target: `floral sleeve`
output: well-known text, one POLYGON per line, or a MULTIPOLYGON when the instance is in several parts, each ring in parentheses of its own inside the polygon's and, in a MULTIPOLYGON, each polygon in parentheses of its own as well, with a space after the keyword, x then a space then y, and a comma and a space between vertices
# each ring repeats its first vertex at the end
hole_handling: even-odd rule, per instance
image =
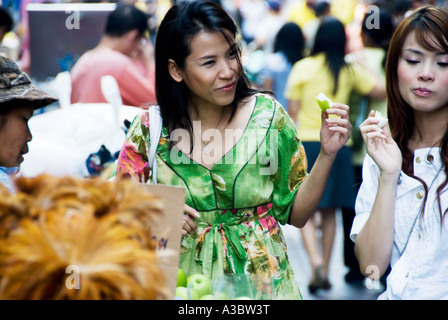
POLYGON ((117 176, 133 177, 140 182, 146 183, 150 177, 150 172, 148 164, 149 136, 149 115, 148 111, 144 111, 135 117, 129 129, 124 143, 119 155, 117 165, 117 176))
POLYGON ((275 217, 283 224, 287 222, 290 214, 291 207, 294 201, 295 195, 299 187, 308 174, 307 171, 307 161, 305 151, 301 142, 298 137, 296 128, 291 118, 286 113, 283 108, 279 109, 280 118, 278 122, 278 170, 272 177, 274 184, 273 201, 275 217))

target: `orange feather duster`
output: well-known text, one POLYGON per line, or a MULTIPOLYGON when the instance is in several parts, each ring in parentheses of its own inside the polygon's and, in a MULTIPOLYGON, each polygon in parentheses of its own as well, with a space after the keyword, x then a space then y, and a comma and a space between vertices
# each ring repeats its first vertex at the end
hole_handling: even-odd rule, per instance
POLYGON ((18 193, 10 195, 5 189, 0 187, 0 299, 163 299, 166 295, 164 275, 158 264, 150 229, 151 225, 163 209, 162 201, 131 180, 118 179, 112 183, 98 179, 90 180, 72 177, 59 178, 47 175, 42 175, 35 178, 17 178, 18 193))

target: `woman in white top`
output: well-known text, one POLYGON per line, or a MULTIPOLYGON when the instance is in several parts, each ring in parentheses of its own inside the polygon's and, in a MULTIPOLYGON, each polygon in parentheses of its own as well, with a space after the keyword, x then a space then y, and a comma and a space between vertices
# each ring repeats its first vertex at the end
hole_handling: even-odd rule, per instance
POLYGON ((448 206, 447 177, 448 147, 448 10, 441 7, 427 6, 418 9, 398 26, 391 41, 386 69, 386 79, 389 125, 381 128, 377 126, 379 120, 373 117, 375 111, 359 126, 367 148, 367 155, 363 165, 363 180, 356 202, 356 216, 352 225, 351 237, 355 242, 355 250, 363 274, 377 280, 391 265, 391 271, 387 279, 387 290, 379 297, 386 299, 448 299, 448 206))

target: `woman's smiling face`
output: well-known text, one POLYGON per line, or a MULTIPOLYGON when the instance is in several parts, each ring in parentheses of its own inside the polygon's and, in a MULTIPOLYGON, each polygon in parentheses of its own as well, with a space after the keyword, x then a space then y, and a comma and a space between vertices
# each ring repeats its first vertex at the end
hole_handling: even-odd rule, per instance
MULTIPOLYGON (((240 74, 240 69, 236 45, 230 46, 228 42, 221 33, 214 31, 201 31, 193 37, 190 43, 191 53, 186 57, 184 69, 179 71, 179 78, 172 77, 178 82, 183 81, 190 90, 191 103, 195 105, 225 106, 231 104, 235 97, 236 87, 240 74)), ((228 38, 234 41, 234 37, 227 32, 228 38)))

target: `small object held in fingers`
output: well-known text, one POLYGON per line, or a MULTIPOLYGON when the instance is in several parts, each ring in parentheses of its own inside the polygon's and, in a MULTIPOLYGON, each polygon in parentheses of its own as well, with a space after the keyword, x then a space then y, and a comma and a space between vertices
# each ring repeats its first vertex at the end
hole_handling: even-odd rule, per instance
POLYGON ((388 120, 380 111, 375 111, 374 119, 375 118, 380 120, 379 121, 377 124, 378 127, 382 128, 387 124, 388 120))
POLYGON ((333 103, 332 102, 325 94, 321 92, 316 98, 318 104, 323 113, 324 112, 329 108, 331 108, 333 103))

